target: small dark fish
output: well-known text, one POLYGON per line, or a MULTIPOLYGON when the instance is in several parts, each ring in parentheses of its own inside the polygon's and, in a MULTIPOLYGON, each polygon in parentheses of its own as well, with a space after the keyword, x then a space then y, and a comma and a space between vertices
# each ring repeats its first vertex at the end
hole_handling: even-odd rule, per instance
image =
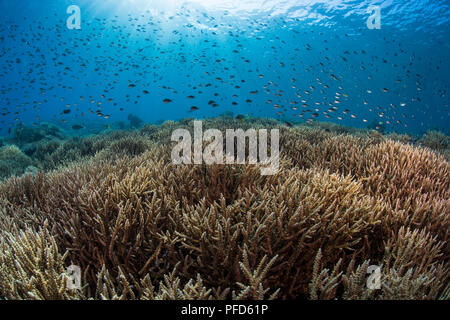
POLYGON ((194 111, 199 110, 199 108, 195 106, 192 106, 190 109, 190 111, 194 111))
POLYGON ((83 126, 76 124, 72 126, 72 129, 77 130, 81 130, 79 129, 85 128, 83 126))
POLYGON ((172 102, 173 101, 169 99, 165 99, 164 98, 163 103, 167 104, 172 102))
POLYGON ((245 117, 243 115, 239 114, 234 118, 237 120, 241 120, 241 121, 245 119, 245 117))
POLYGON ((64 109, 63 112, 63 114, 68 114, 72 111, 69 109, 64 109))

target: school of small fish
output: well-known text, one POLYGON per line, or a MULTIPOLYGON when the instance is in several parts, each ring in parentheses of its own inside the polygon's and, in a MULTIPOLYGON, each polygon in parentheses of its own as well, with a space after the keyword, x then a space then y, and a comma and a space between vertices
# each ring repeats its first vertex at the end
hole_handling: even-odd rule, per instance
POLYGON ((172 108, 175 115, 182 107, 184 112, 196 114, 207 108, 238 113, 262 114, 283 119, 288 127, 298 121, 333 121, 352 120, 367 123, 375 121, 376 128, 387 125, 407 127, 409 120, 425 116, 432 106, 420 107, 424 93, 435 96, 438 103, 448 108, 447 85, 436 79, 430 82, 418 71, 422 65, 437 71, 447 62, 417 55, 405 49, 403 43, 391 38, 380 39, 384 46, 375 50, 370 42, 356 44, 364 32, 340 34, 329 32, 323 28, 309 28, 281 18, 273 18, 270 22, 246 18, 239 22, 225 12, 218 17, 193 9, 184 9, 173 15, 154 16, 149 12, 136 16, 87 19, 80 32, 66 29, 64 19, 56 14, 34 22, 25 16, 21 24, 2 23, 0 27, 0 90, 1 126, 12 128, 25 122, 33 114, 33 124, 38 125, 41 120, 41 111, 52 112, 52 118, 63 123, 69 121, 73 131, 84 128, 83 119, 92 116, 108 119, 137 106, 141 108, 172 108))

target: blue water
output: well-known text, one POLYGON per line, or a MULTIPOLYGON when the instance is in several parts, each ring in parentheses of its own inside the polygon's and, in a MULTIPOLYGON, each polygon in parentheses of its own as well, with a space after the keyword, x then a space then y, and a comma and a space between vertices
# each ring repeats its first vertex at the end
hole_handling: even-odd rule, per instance
POLYGON ((133 114, 150 123, 191 117, 200 118, 229 113, 274 118, 292 122, 327 121, 362 128, 374 123, 390 131, 421 134, 434 128, 449 134, 449 106, 450 7, 448 1, 222 1, 215 0, 179 1, 112 0, 106 1, 81 0, 65 1, 32 0, 23 1, 1 0, 0 5, 1 14, 0 37, 0 135, 12 134, 16 125, 38 126, 42 122, 52 122, 72 133, 74 124, 89 128, 114 128, 120 120, 126 123, 128 115, 133 114), (67 29, 67 7, 74 4, 81 8, 81 30, 67 29), (369 29, 365 23, 371 14, 366 11, 371 6, 380 6, 381 29, 369 29))

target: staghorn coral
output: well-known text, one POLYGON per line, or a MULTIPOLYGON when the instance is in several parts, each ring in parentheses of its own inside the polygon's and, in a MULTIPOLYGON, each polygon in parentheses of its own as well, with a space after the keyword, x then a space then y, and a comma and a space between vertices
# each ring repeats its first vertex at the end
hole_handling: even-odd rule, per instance
POLYGON ((369 195, 383 198, 393 210, 386 222, 389 228, 396 230, 403 224, 414 225, 419 228, 425 227, 434 233, 438 234, 441 240, 447 240, 447 230, 436 222, 448 224, 450 218, 449 214, 450 182, 449 163, 441 156, 427 149, 418 148, 389 140, 380 140, 376 137, 357 137, 345 135, 335 136, 323 139, 312 136, 317 142, 311 142, 310 131, 298 130, 284 134, 283 151, 297 166, 302 168, 319 167, 344 175, 349 174, 354 178, 362 182, 364 186, 363 192, 369 195), (296 144, 297 139, 302 142, 296 144))
POLYGON ((0 296, 13 299, 32 298, 85 299, 232 299, 306 298, 319 299, 449 299, 448 235, 449 225, 449 164, 443 157, 430 150, 393 141, 378 133, 370 132, 342 133, 311 126, 281 127, 279 123, 254 119, 243 122, 226 117, 204 121, 204 128, 261 128, 274 125, 281 129, 281 153, 280 170, 274 176, 260 176, 259 165, 173 165, 170 158, 170 134, 176 127, 191 129, 193 119, 144 127, 131 133, 122 131, 63 142, 52 155, 56 170, 10 178, 0 184, 0 252, 7 277, 0 284, 0 296), (20 281, 32 275, 32 268, 28 266, 18 273, 11 265, 11 261, 39 263, 34 254, 49 251, 47 264, 52 266, 48 275, 56 278, 72 262, 83 269, 83 291, 67 292, 55 278, 49 290, 36 283, 19 294, 7 284, 17 277, 20 281), (382 289, 372 291, 366 287, 367 269, 370 264, 382 265, 382 289), (64 151, 72 147, 76 151, 71 158, 64 160, 64 151), (26 246, 27 250, 10 250, 15 246, 26 246))
POLYGON ((64 263, 65 256, 60 253, 57 245, 54 239, 48 232, 45 227, 37 233, 29 229, 23 230, 17 233, 2 234, 0 238, 0 296, 7 299, 36 299, 40 300, 44 299, 48 300, 63 299, 79 299, 83 298, 81 291, 67 289, 67 279, 64 263))
POLYGON ((371 289, 366 286, 368 267, 372 262, 368 259, 355 267, 355 260, 351 260, 348 264, 345 273, 341 265, 341 259, 335 264, 331 273, 328 268, 322 269, 322 255, 319 249, 314 262, 313 275, 310 285, 311 299, 336 299, 338 290, 342 292, 342 299, 393 299, 397 300, 410 299, 449 299, 449 275, 448 262, 437 263, 435 258, 439 255, 443 243, 439 243, 423 230, 420 232, 402 228, 399 233, 387 241, 384 256, 375 264, 381 268, 380 289, 371 289))

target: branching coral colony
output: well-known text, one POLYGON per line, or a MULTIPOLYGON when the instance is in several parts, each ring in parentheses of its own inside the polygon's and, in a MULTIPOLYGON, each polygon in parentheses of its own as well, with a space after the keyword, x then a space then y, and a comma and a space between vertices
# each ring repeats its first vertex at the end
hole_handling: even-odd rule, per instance
MULTIPOLYGON (((41 171, 12 177, 0 183, 0 297, 8 299, 289 299, 446 299, 450 298, 448 232, 450 224, 450 171, 445 151, 406 144, 396 136, 388 137, 366 131, 345 132, 342 128, 326 128, 322 126, 299 126, 288 128, 261 120, 236 121, 224 117, 205 121, 203 126, 213 128, 280 128, 280 168, 274 176, 261 176, 258 165, 174 165, 171 161, 170 135, 175 128, 193 128, 190 121, 168 122, 158 126, 144 126, 139 131, 115 133, 75 140, 65 140, 45 158, 46 164, 34 162, 41 171), (82 273, 81 290, 74 290, 67 285, 66 267, 73 264, 79 266, 82 273), (374 265, 381 267, 380 287, 374 289, 367 285, 368 269, 374 265), (66 157, 64 150, 73 150, 66 157)), ((426 136, 427 145, 434 145, 428 141, 438 134, 426 136)))

